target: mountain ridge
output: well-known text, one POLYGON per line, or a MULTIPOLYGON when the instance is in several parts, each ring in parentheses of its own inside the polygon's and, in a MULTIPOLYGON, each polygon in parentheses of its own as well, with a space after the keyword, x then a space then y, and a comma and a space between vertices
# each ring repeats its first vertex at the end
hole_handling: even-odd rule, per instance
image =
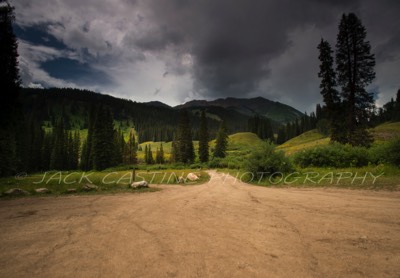
POLYGON ((260 96, 259 97, 249 98, 233 98, 235 97, 220 98, 213 100, 209 101, 205 100, 193 100, 180 105, 173 107, 176 109, 180 109, 184 108, 189 109, 197 108, 214 107, 221 107, 227 109, 232 109, 238 112, 247 116, 252 116, 256 114, 269 118, 275 121, 283 124, 289 122, 291 122, 303 116, 303 113, 292 107, 286 104, 281 103, 277 101, 273 101, 260 96))

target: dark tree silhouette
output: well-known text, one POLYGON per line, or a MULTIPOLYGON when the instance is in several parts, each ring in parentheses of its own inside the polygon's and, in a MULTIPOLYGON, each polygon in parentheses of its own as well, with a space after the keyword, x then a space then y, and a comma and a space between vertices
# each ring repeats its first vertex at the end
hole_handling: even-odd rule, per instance
POLYGON ((92 169, 93 167, 93 152, 92 154, 93 147, 92 149, 93 141, 93 135, 94 125, 96 121, 96 109, 94 105, 91 105, 90 108, 88 119, 88 132, 87 137, 83 144, 82 149, 81 159, 80 166, 81 169, 86 171, 92 169))
MULTIPOLYGON (((345 129, 343 126, 344 119, 344 115, 342 112, 342 107, 340 97, 338 92, 336 88, 337 85, 336 80, 336 74, 334 68, 334 61, 332 55, 333 52, 329 43, 321 38, 321 42, 318 46, 319 51, 320 69, 318 76, 321 80, 320 86, 321 92, 320 92, 323 97, 323 100, 325 104, 323 113, 326 118, 328 122, 332 141, 343 142, 347 140, 345 129)), ((321 114, 321 109, 320 111, 317 110, 317 114, 321 114)), ((323 121, 325 124, 327 123, 323 121)))
POLYGON ((202 110, 200 118, 199 142, 199 150, 198 150, 200 162, 204 163, 208 162, 209 158, 209 137, 206 114, 204 110, 202 110))
POLYGON ((180 114, 177 135, 177 140, 176 142, 177 146, 176 161, 184 163, 193 163, 195 156, 194 149, 192 139, 192 135, 189 115, 186 109, 181 109, 180 114))
POLYGON ((137 149, 136 138, 134 134, 133 130, 131 130, 129 135, 129 139, 125 148, 125 159, 124 159, 126 164, 137 164, 137 149))
POLYGON ((6 1, 0 0, 0 85, 2 92, 0 95, 0 176, 4 176, 9 175, 16 171, 17 161, 17 141, 16 126, 20 117, 18 99, 20 83, 18 64, 17 40, 13 31, 12 24, 15 19, 14 14, 14 8, 6 1))
POLYGON ((93 163, 93 168, 97 170, 102 170, 107 168, 113 166, 113 153, 115 149, 114 140, 114 133, 113 118, 110 112, 107 108, 101 107, 98 110, 93 130, 93 141, 92 145, 93 163))
POLYGON ((220 127, 217 134, 216 143, 214 151, 214 157, 224 158, 226 156, 226 152, 228 144, 228 136, 224 121, 222 121, 220 125, 220 127))
POLYGON ((158 149, 157 147, 156 156, 156 163, 159 164, 164 164, 165 160, 164 155, 163 145, 164 144, 160 143, 160 148, 158 149))
POLYGON ((369 146, 372 142, 372 137, 367 130, 367 122, 369 118, 369 111, 373 106, 374 102, 372 94, 367 92, 365 88, 370 84, 375 77, 374 67, 375 65, 375 59, 373 54, 371 54, 371 47, 369 41, 366 40, 366 30, 359 19, 353 12, 347 15, 344 13, 339 25, 339 32, 337 37, 336 52, 336 63, 337 81, 341 88, 341 96, 343 100, 345 110, 345 114, 347 118, 345 129, 347 134, 345 143, 349 143, 352 145, 360 145, 369 146))

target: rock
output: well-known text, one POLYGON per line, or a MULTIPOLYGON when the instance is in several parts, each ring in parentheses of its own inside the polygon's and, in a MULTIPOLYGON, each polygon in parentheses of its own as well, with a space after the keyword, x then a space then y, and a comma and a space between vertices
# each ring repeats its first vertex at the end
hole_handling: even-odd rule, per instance
POLYGON ((199 178, 196 174, 192 173, 190 173, 187 175, 187 179, 189 179, 191 181, 195 181, 199 180, 199 178))
POLYGON ((66 193, 69 194, 77 193, 77 189, 75 188, 69 188, 71 189, 67 189, 66 193))
POLYGON ((34 192, 42 194, 47 194, 51 192, 49 189, 45 188, 38 188, 34 190, 36 191, 34 192))
POLYGON ((131 185, 132 188, 137 189, 144 188, 148 188, 149 186, 147 182, 145 181, 140 181, 136 182, 133 182, 131 185))
POLYGON ((11 196, 18 196, 29 195, 29 192, 26 191, 19 188, 13 188, 3 193, 6 195, 11 196))
POLYGON ((98 189, 98 186, 97 186, 93 184, 88 184, 90 183, 86 184, 81 188, 85 191, 94 191, 98 189))
POLYGON ((178 183, 184 183, 185 181, 185 180, 181 175, 178 179, 178 183))

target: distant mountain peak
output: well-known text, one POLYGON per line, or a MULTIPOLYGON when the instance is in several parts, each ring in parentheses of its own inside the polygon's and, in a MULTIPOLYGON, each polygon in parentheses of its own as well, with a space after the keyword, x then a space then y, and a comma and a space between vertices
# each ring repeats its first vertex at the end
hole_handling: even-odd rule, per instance
POLYGON ((159 107, 171 108, 172 107, 162 102, 158 101, 151 101, 149 102, 145 102, 144 104, 152 106, 159 107))

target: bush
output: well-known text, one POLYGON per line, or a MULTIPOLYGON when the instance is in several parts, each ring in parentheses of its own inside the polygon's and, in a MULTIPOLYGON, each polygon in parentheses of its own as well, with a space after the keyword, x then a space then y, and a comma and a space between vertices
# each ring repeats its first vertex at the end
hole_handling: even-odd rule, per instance
POLYGON ((387 153, 386 157, 387 157, 386 161, 389 163, 398 167, 400 167, 400 137, 389 142, 388 146, 387 147, 387 153))
POLYGON ((375 164, 391 164, 395 166, 400 167, 400 138, 399 138, 392 140, 383 144, 380 144, 375 146, 370 149, 369 154, 371 162, 375 164))
POLYGON ((246 164, 246 170, 258 176, 260 176, 256 173, 271 173, 271 174, 279 172, 285 173, 289 172, 293 169, 291 164, 289 160, 285 155, 283 151, 276 151, 274 145, 270 142, 265 142, 251 151, 246 164))
POLYGON ((294 162, 298 165, 302 167, 334 167, 338 168, 345 167, 359 167, 368 165, 370 161, 369 155, 367 149, 363 147, 353 147, 349 145, 345 145, 337 143, 333 143, 333 144, 326 146, 309 149, 304 150, 294 155, 294 162))
POLYGON ((208 163, 208 167, 211 168, 227 168, 228 165, 225 159, 220 158, 216 157, 212 158, 208 163))

